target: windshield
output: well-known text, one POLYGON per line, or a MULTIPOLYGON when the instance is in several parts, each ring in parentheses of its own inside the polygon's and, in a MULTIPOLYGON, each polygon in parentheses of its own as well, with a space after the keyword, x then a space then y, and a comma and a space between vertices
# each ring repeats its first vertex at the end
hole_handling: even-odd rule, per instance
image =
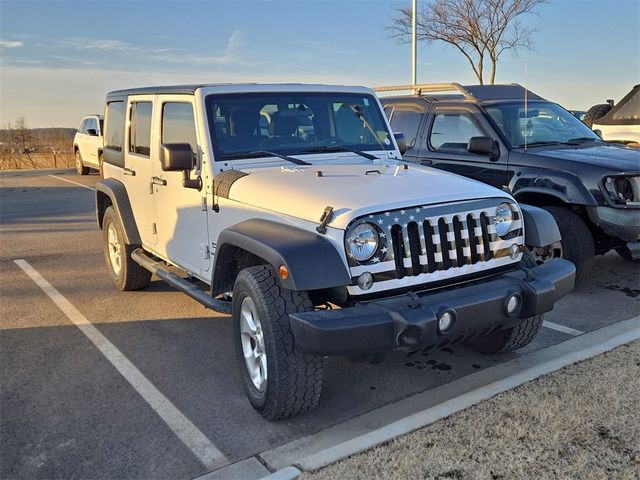
POLYGON ((570 113, 556 104, 545 102, 530 102, 525 110, 524 102, 515 102, 488 106, 484 108, 503 133, 512 148, 521 148, 529 145, 533 146, 538 145, 585 141, 596 141, 600 138, 583 123, 570 113))
POLYGON ((304 154, 325 149, 337 151, 342 147, 346 150, 390 150, 394 148, 377 102, 372 95, 337 93, 275 93, 264 93, 211 95, 206 98, 206 105, 210 130, 216 157, 222 160, 246 157, 266 151, 289 155, 304 154))

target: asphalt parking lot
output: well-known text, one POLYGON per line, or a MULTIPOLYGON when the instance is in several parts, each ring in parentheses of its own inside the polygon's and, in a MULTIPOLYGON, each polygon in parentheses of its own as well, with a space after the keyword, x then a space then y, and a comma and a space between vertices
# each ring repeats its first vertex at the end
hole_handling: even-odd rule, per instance
MULTIPOLYGON (((111 284, 103 261, 101 232, 95 223, 93 186, 98 176, 54 175, 0 176, 0 384, 0 478, 194 478, 213 469, 204 464, 103 354, 14 260, 23 259, 77 309, 150 383, 224 455, 224 463, 233 463, 266 452, 409 396, 429 390, 506 361, 637 315, 640 307, 639 273, 637 266, 612 253, 598 258, 591 277, 557 305, 537 339, 519 353, 485 357, 461 346, 412 355, 394 354, 378 365, 351 363, 340 357, 326 361, 323 396, 316 411, 287 421, 267 422, 252 409, 243 392, 234 357, 229 318, 214 313, 155 279, 145 291, 119 292, 111 284)), ((258 461, 271 469, 275 467, 262 457, 258 461)))

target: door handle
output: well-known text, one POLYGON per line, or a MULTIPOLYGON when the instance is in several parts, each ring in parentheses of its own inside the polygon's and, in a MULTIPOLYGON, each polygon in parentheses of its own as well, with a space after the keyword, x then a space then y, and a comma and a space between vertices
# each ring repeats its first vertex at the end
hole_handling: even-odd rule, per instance
POLYGON ((433 161, 428 159, 424 160, 423 159, 420 163, 425 166, 431 166, 433 165, 433 161))
POLYGON ((133 170, 129 168, 125 167, 124 170, 124 175, 135 176, 136 174, 137 173, 133 170))
POLYGON ((158 177, 155 176, 151 178, 151 183, 155 185, 167 186, 167 181, 158 177))

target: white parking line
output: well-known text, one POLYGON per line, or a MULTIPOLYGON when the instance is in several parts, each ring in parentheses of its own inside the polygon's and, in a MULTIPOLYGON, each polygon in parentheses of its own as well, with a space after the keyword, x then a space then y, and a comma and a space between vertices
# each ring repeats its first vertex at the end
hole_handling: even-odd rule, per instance
POLYGON ((67 182, 90 190, 95 191, 95 188, 90 186, 85 185, 81 183, 60 177, 56 175, 51 175, 51 174, 47 176, 67 182))
POLYGON ((79 311, 58 291, 46 280, 24 259, 16 259, 15 263, 49 296, 58 307, 89 339, 144 399, 179 438, 207 468, 212 469, 219 468, 229 463, 227 459, 196 426, 179 411, 122 353, 88 321, 84 315, 79 311))
POLYGON ((547 328, 575 336, 584 334, 584 332, 576 329, 545 320, 542 325, 547 328))

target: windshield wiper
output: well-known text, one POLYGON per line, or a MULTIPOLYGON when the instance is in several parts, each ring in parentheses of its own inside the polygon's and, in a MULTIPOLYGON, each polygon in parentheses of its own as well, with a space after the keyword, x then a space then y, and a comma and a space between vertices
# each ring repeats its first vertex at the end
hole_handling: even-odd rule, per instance
POLYGON ((380 158, 371 154, 355 149, 347 147, 341 146, 318 146, 314 147, 306 148, 302 149, 303 152, 315 152, 319 153, 340 152, 349 152, 354 153, 372 161, 380 158))
POLYGON ((259 151, 240 152, 223 155, 223 159, 253 158, 261 156, 272 156, 277 157, 298 165, 310 165, 310 163, 282 154, 275 152, 264 150, 257 150, 259 151))
POLYGON ((563 143, 570 144, 580 144, 584 142, 594 142, 599 140, 598 138, 588 137, 580 137, 576 138, 570 139, 563 143))
POLYGON ((558 141, 537 141, 535 142, 528 143, 526 144, 522 144, 517 147, 518 148, 532 147, 548 145, 557 145, 562 143, 558 141))

